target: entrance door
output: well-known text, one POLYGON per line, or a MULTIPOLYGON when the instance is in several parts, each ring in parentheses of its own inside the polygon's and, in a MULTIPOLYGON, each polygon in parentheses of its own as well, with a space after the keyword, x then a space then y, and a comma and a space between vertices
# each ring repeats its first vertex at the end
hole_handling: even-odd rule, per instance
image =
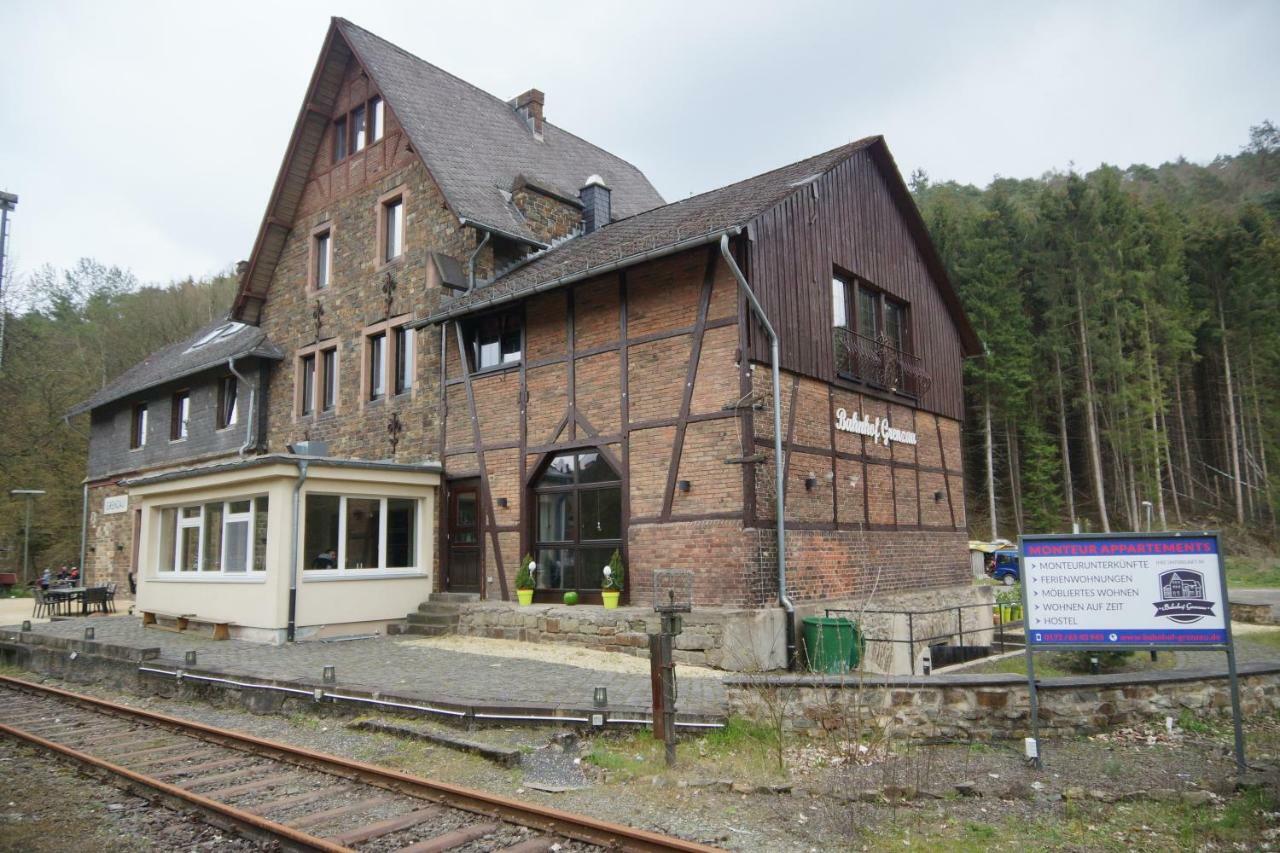
POLYGON ((481 592, 481 533, 478 480, 452 482, 449 492, 448 556, 445 580, 445 590, 453 592, 481 592))

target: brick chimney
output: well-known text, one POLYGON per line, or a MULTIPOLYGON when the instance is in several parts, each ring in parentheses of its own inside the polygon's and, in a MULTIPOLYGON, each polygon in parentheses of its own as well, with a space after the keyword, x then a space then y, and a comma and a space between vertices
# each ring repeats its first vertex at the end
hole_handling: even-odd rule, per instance
POLYGON ((611 219, 611 191, 598 174, 593 174, 587 180, 585 184, 579 191, 579 195, 584 207, 582 215, 583 219, 584 233, 590 233, 610 223, 611 219))
POLYGON ((531 89, 509 102, 524 119, 531 129, 535 138, 540 140, 543 135, 543 130, 545 94, 537 89, 531 89))

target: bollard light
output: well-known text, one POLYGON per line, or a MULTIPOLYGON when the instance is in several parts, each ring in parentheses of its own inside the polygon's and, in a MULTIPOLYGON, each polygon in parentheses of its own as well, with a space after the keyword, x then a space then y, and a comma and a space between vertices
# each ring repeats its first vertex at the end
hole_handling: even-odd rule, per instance
POLYGON ((95 629, 92 627, 86 627, 84 630, 84 638, 86 641, 90 641, 94 640, 95 636, 95 629))
POLYGON ((30 631, 32 627, 32 624, 30 620, 24 620, 22 623, 22 631, 30 631))
POLYGON ((607 688, 602 686, 598 686, 594 688, 593 701, 594 706, 600 708, 606 707, 608 704, 607 693, 607 688))
POLYGON ((1090 659, 1090 666, 1091 674, 1099 674, 1100 670, 1099 659, 1097 656, 1092 656, 1090 659))
POLYGON ((184 660, 186 666, 197 666, 197 651, 193 650, 185 651, 184 660))
POLYGON ((334 665, 325 665, 323 668, 322 679, 325 684, 332 684, 336 683, 336 669, 334 665))

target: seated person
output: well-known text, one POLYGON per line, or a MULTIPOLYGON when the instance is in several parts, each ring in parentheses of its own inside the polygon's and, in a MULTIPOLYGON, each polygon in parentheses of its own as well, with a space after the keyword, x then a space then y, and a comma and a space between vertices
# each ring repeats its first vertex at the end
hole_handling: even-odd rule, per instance
POLYGON ((337 552, 335 548, 329 548, 317 555, 314 559, 312 564, 312 568, 317 569, 331 569, 337 567, 337 552))

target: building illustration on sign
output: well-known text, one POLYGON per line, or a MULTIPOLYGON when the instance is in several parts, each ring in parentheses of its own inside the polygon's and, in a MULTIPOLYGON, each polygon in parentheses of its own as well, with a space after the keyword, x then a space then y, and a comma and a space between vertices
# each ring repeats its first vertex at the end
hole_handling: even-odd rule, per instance
POLYGON ((1175 622, 1186 624, 1197 622, 1205 617, 1214 615, 1213 602, 1204 600, 1205 592, 1204 578, 1201 572, 1184 569, 1177 569, 1160 574, 1159 579, 1162 600, 1154 603, 1156 617, 1165 617, 1175 622))

